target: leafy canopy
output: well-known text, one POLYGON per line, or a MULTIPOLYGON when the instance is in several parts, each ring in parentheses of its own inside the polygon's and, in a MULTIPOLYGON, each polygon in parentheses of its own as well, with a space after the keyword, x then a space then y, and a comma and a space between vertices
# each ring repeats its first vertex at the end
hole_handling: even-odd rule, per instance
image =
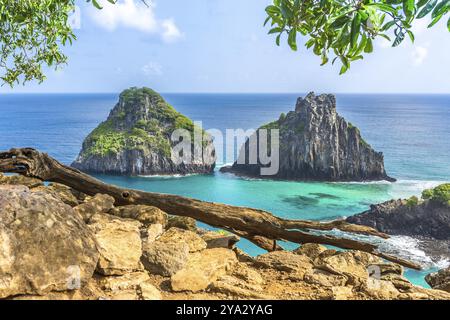
MULTIPOLYGON (((45 78, 43 70, 44 66, 56 68, 67 62, 67 56, 62 52, 62 48, 68 43, 72 44, 76 38, 69 23, 69 18, 75 7, 75 0, 0 0, 0 78, 2 83, 12 85, 35 80, 42 82, 45 78)), ((93 4, 96 8, 102 9, 97 0, 82 0, 93 4)), ((107 0, 114 4, 118 0, 107 0)))
MULTIPOLYGON (((312 48, 314 53, 321 57, 322 65, 328 63, 329 59, 333 58, 332 63, 339 59, 342 64, 340 74, 345 73, 350 67, 352 61, 363 59, 363 55, 373 51, 373 40, 382 37, 392 42, 392 46, 396 47, 408 36, 414 43, 414 35, 411 29, 413 20, 431 17, 431 22, 427 27, 432 27, 444 17, 450 10, 450 0, 273 0, 273 4, 266 7, 267 18, 264 25, 272 25, 269 34, 276 35, 276 44, 280 45, 282 35, 287 36, 287 42, 291 49, 296 51, 298 44, 297 38, 299 34, 306 37, 305 45, 308 49, 312 48)), ((450 32, 450 17, 447 22, 447 26, 450 32)))

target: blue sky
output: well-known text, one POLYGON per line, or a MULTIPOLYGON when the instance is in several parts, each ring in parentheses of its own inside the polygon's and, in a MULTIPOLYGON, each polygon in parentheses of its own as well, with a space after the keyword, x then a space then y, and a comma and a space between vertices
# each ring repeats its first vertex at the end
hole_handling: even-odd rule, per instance
POLYGON ((154 0, 151 8, 142 7, 137 0, 120 0, 117 6, 106 4, 101 13, 79 0, 81 25, 76 31, 78 39, 73 45, 65 50, 69 57, 69 64, 58 71, 48 70, 48 80, 42 84, 29 84, 11 90, 3 87, 0 92, 118 92, 131 86, 147 86, 161 92, 305 92, 312 91, 337 93, 341 92, 424 93, 450 93, 450 33, 446 28, 446 19, 430 30, 426 28, 427 21, 420 21, 416 26, 416 42, 413 46, 408 39, 398 48, 392 48, 382 39, 375 46, 375 52, 361 61, 354 63, 350 71, 343 76, 338 76, 338 67, 329 65, 320 68, 320 59, 301 45, 299 52, 293 52, 285 45, 276 48, 273 36, 267 35, 267 28, 262 27, 265 16, 264 8, 270 0, 249 0, 241 1, 219 0, 154 0))

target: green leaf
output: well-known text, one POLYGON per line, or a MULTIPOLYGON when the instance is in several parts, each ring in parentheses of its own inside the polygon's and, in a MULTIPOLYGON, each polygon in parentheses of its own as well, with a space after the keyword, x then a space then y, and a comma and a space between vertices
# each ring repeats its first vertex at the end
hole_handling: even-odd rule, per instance
POLYGON ((403 0, 403 10, 405 14, 406 18, 410 18, 414 13, 415 9, 415 1, 413 0, 403 0))
POLYGON ((321 59, 322 59, 321 66, 326 65, 324 64, 328 63, 329 60, 327 55, 326 54, 322 54, 321 59))
POLYGON ((388 22, 381 28, 381 32, 382 30, 383 32, 389 29, 396 24, 395 20, 393 20, 388 22))
POLYGON ((93 5, 98 9, 102 9, 102 8, 98 2, 96 1, 98 0, 92 0, 93 5))
POLYGON ((288 38, 288 43, 291 48, 293 51, 297 51, 297 41, 296 43, 297 30, 293 28, 293 29, 290 30, 288 38))
POLYGON ((410 38, 412 43, 414 43, 415 39, 415 37, 412 31, 411 30, 407 30, 407 33, 410 38))
POLYGON ((385 34, 380 34, 378 35, 389 41, 391 41, 390 37, 385 34))
POLYGON ((350 65, 348 60, 347 57, 344 56, 340 56, 341 61, 343 64, 347 69, 350 68, 350 65))
POLYGON ((405 33, 401 31, 401 32, 398 33, 395 40, 394 41, 393 45, 391 46, 396 47, 402 43, 405 37, 405 33))
POLYGON ((362 52, 365 48, 367 44, 368 39, 364 33, 362 36, 362 38, 355 53, 356 54, 358 54, 362 52))
POLYGON ((390 5, 381 3, 370 3, 363 6, 368 7, 373 7, 377 8, 382 11, 387 12, 394 14, 395 14, 397 13, 397 9, 394 7, 390 5))
POLYGON ((350 60, 353 61, 362 60, 363 58, 363 56, 361 55, 359 55, 354 57, 350 60))
POLYGON ((280 13, 280 9, 277 7, 273 5, 268 5, 270 6, 267 6, 265 10, 269 15, 276 14, 280 13))
POLYGON ((272 28, 268 33, 269 34, 279 33, 283 31, 283 28, 277 27, 276 28, 272 28))
POLYGON ((373 45, 372 40, 373 39, 369 38, 368 37, 366 45, 364 49, 365 54, 366 53, 370 53, 373 52, 373 45))
POLYGON ((346 65, 342 65, 342 67, 341 67, 339 75, 341 75, 347 72, 348 68, 346 65))
POLYGON ((358 39, 361 27, 361 16, 359 12, 357 12, 354 17, 352 23, 351 29, 350 44, 351 48, 353 48, 356 46, 357 40, 358 39))
POLYGON ((433 26, 442 18, 443 14, 439 14, 441 15, 436 16, 427 27, 430 28, 433 26))
POLYGON ((450 17, 447 22, 447 27, 450 32, 450 17))
POLYGON ((281 32, 276 38, 276 45, 279 46, 280 46, 280 44, 281 32))
POLYGON ((437 2, 437 0, 432 0, 418 13, 417 18, 418 19, 420 19, 424 17, 436 6, 437 2))
POLYGON ((446 13, 449 9, 449 8, 447 5, 449 4, 450 0, 443 0, 438 4, 437 4, 432 13, 432 18, 435 18, 446 13))
POLYGON ((424 6, 429 0, 419 0, 417 3, 417 7, 420 8, 424 6))

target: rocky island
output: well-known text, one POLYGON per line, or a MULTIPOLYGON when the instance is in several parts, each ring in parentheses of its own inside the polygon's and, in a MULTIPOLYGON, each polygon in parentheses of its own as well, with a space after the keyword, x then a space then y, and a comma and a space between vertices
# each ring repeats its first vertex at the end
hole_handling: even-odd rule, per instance
POLYGON ((163 99, 158 93, 148 88, 131 88, 120 93, 119 101, 109 114, 108 118, 90 133, 83 143, 82 150, 72 166, 82 171, 94 173, 130 175, 179 174, 202 173, 209 173, 213 171, 215 166, 215 153, 212 138, 202 130, 203 138, 202 142, 196 142, 192 138, 192 156, 195 150, 202 152, 203 158, 178 164, 173 161, 171 155, 171 149, 174 144, 171 140, 171 134, 176 129, 185 129, 193 134, 195 128, 194 124, 190 119, 178 112, 163 99))
POLYGON ((324 94, 317 96, 313 93, 309 93, 306 97, 298 99, 295 110, 281 115, 279 119, 260 127, 255 134, 258 140, 260 129, 279 129, 280 142, 279 147, 280 160, 278 174, 271 176, 260 176, 262 165, 259 158, 256 164, 249 164, 249 138, 239 152, 245 153, 245 163, 241 164, 235 163, 230 167, 222 167, 221 172, 229 172, 244 176, 296 180, 339 181, 362 181, 381 180, 396 181, 386 174, 383 154, 374 150, 361 136, 359 129, 348 122, 336 112, 336 100, 334 96, 329 94, 324 94))

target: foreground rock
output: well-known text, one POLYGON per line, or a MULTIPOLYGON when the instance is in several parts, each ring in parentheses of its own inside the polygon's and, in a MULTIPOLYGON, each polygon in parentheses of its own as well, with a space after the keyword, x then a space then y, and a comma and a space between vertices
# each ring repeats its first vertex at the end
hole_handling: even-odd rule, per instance
MULTIPOLYGON (((282 114, 278 120, 265 125, 258 129, 279 129, 280 142, 279 147, 279 169, 276 174, 265 175, 261 170, 269 166, 258 158, 257 164, 249 163, 249 154, 250 144, 248 139, 242 148, 239 157, 246 160, 242 163, 235 162, 231 167, 222 167, 221 172, 230 172, 240 175, 256 177, 296 180, 347 181, 394 180, 385 173, 383 154, 373 150, 369 144, 361 137, 359 130, 336 113, 336 101, 334 95, 324 95, 316 96, 312 92, 303 99, 298 99, 295 111, 291 111, 286 115, 282 114)), ((259 130, 254 140, 259 139, 259 130)))
POLYGON ((154 210, 150 207, 115 207, 104 194, 86 198, 73 208, 66 204, 43 186, 38 186, 31 190, 24 186, 7 186, 0 186, 0 264, 0 298, 15 299, 139 300, 180 299, 364 299, 450 299, 450 293, 445 292, 448 275, 444 272, 429 276, 430 284, 442 290, 431 290, 413 286, 403 275, 403 268, 396 264, 388 263, 373 255, 358 251, 337 251, 315 244, 305 244, 293 251, 275 251, 252 258, 233 246, 236 239, 223 232, 210 232, 195 228, 191 222, 176 224, 190 228, 169 227, 164 219, 166 214, 154 210), (83 220, 82 214, 90 217, 83 220))
POLYGON ((62 291, 79 287, 86 284, 93 274, 98 261, 98 254, 94 237, 79 215, 72 208, 50 194, 46 192, 32 192, 25 186, 0 186, 0 249, 0 298, 23 294, 45 294, 51 291, 62 291))
POLYGON ((98 245, 98 249, 100 256, 97 268, 98 272, 104 275, 121 275, 143 269, 140 260, 142 253, 142 241, 140 237, 140 229, 141 224, 137 221, 123 219, 104 214, 96 214, 90 220, 89 227, 93 232, 98 245))
POLYGON ((195 292, 205 290, 214 281, 219 277, 226 274, 238 261, 234 252, 233 251, 221 248, 216 248, 214 249, 208 249, 191 255, 186 266, 171 277, 171 286, 174 291, 190 291, 195 292))
POLYGON ((72 166, 86 172, 137 175, 207 173, 213 172, 215 164, 215 153, 211 137, 200 129, 195 127, 192 121, 178 112, 168 104, 164 100, 159 94, 148 88, 132 88, 122 92, 118 103, 112 110, 107 120, 99 125, 85 140, 80 154, 72 166), (193 135, 196 130, 201 141, 191 142, 192 154, 197 153, 204 155, 198 159, 194 158, 178 163, 172 159, 171 150, 174 143, 171 139, 172 131, 183 128, 189 134, 193 135))

